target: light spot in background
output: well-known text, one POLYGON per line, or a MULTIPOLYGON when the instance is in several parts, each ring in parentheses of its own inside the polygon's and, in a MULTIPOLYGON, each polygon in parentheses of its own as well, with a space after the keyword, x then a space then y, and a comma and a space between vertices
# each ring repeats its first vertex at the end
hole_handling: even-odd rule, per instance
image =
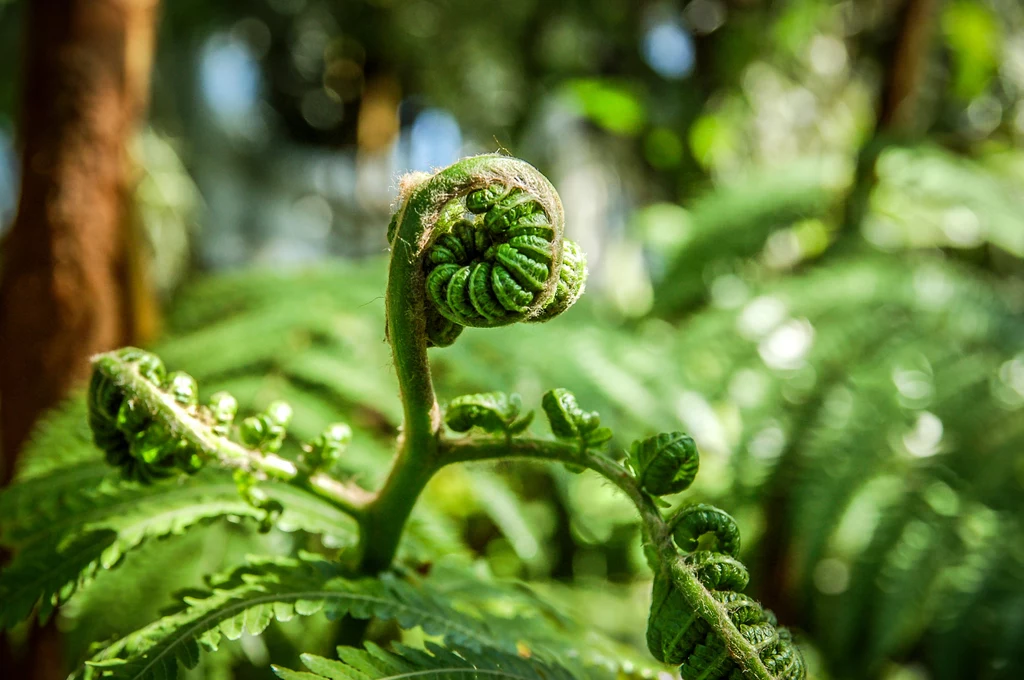
POLYGON ((731 274, 714 277, 709 287, 711 301, 714 306, 725 309, 733 309, 743 304, 749 298, 749 290, 747 284, 738 276, 731 274))
POLYGON ((837 429, 843 427, 849 420, 853 413, 855 404, 853 392, 845 386, 837 386, 828 391, 823 404, 822 411, 824 416, 823 420, 831 428, 837 429))
POLYGON ((689 27, 698 35, 706 35, 716 30, 724 24, 727 16, 727 9, 724 3, 719 0, 694 0, 684 9, 683 14, 689 27))
POLYGON ((846 69, 847 63, 847 51, 843 42, 834 36, 826 35, 817 35, 809 43, 807 57, 811 69, 821 76, 829 77, 838 75, 846 69))
POLYGON ((919 458, 923 458, 932 456, 939 452, 943 434, 943 423, 935 414, 923 410, 919 415, 914 427, 902 437, 903 444, 910 455, 919 458))
POLYGON ((748 448, 751 455, 756 459, 768 461, 776 459, 781 453, 786 443, 786 435, 778 424, 774 423, 757 432, 749 441, 748 448))
POLYGON ((788 312, 786 304, 777 297, 767 295, 757 297, 749 302, 743 309, 737 318, 737 329, 742 336, 749 340, 757 340, 763 337, 775 328, 787 318, 788 312))
POLYGON ((867 548, 882 517, 883 509, 904 493, 905 482, 901 475, 882 475, 869 480, 855 492, 837 526, 831 541, 832 547, 836 552, 846 555, 855 555, 867 548))
POLYGON ((1002 105, 993 95, 983 95, 973 100, 967 108, 966 113, 967 122, 971 129, 972 133, 979 137, 985 137, 995 130, 1001 121, 1003 112, 1002 105))
POLYGON ((751 408, 760 404, 767 396, 769 380, 763 372, 752 369, 741 369, 735 373, 729 383, 728 392, 730 398, 742 408, 751 408))
POLYGON ((845 591, 849 585, 850 571, 845 562, 835 558, 827 558, 820 561, 816 566, 813 573, 813 581, 819 591, 827 595, 836 595, 845 591))
POLYGON ((924 498, 933 511, 940 515, 947 517, 956 517, 960 510, 960 500, 955 490, 945 483, 940 480, 934 480, 927 488, 924 493, 924 498))
POLYGON ((807 319, 794 319, 787 322, 775 330, 759 344, 758 351, 767 366, 780 370, 793 370, 799 368, 805 364, 805 357, 813 345, 814 333, 813 327, 807 319))
POLYGON ((900 368, 895 368, 892 373, 892 379, 898 391, 905 406, 921 406, 933 396, 934 390, 931 377, 928 373, 920 370, 900 368))
POLYGON ((641 245, 633 240, 622 240, 615 243, 610 243, 607 249, 603 266, 615 272, 616 284, 606 289, 607 296, 617 311, 625 317, 641 317, 647 314, 653 306, 654 298, 653 288, 641 245))
POLYGON ((1024 358, 1019 356, 1001 365, 999 372, 999 377, 1002 382, 1024 398, 1024 358))
POLYGON ((692 72, 695 65, 695 56, 692 38, 683 26, 673 21, 664 20, 654 24, 644 35, 641 48, 644 59, 655 72, 667 79, 678 80, 686 77, 692 72))
POLYGON ((202 49, 199 73, 200 86, 205 102, 222 124, 233 126, 241 124, 245 118, 251 114, 259 101, 260 79, 259 67, 248 45, 243 41, 225 34, 218 34, 209 38, 202 49))
POLYGON ((685 391, 678 397, 676 405, 676 413, 680 420, 702 450, 724 454, 729 450, 724 425, 709 402, 699 393, 692 391, 685 391))
POLYGON ((290 222, 290 230, 295 237, 316 241, 323 241, 329 235, 333 222, 334 215, 333 210, 329 202, 319 195, 308 195, 295 201, 292 207, 292 218, 290 222))
POLYGON ((975 247, 981 245, 984 239, 984 231, 976 212, 965 206, 958 206, 948 209, 943 216, 941 228, 944 233, 954 245, 962 247, 975 247))
POLYGON ((338 98, 334 97, 324 88, 316 88, 305 93, 301 99, 300 108, 303 117, 310 126, 319 130, 328 130, 340 124, 344 117, 344 105, 338 98))
POLYGON ((413 171, 428 171, 451 164, 458 159, 462 145, 462 137, 460 128, 454 117, 446 111, 438 108, 428 108, 421 112, 416 118, 408 133, 409 155, 408 159, 409 169, 413 171))
POLYGON ((5 130, 0 129, 0 236, 5 232, 14 218, 17 205, 19 186, 17 163, 17 157, 9 135, 5 130))
POLYGON ((944 306, 955 293, 955 285, 948 275, 937 267, 923 266, 914 274, 913 286, 921 304, 932 309, 938 309, 944 306))
POLYGON ((991 391, 997 400, 1005 407, 1012 409, 1018 408, 1024 404, 1024 359, 1020 355, 1003 363, 1000 367, 996 377, 992 380, 991 391))

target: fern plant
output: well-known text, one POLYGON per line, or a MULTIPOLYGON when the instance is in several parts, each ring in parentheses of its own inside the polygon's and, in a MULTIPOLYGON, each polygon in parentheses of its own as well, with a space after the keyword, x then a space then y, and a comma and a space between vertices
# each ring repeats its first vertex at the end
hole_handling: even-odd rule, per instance
POLYGON ((196 380, 180 370, 168 374, 158 356, 130 347, 96 357, 88 397, 88 421, 93 439, 119 477, 106 476, 86 462, 63 469, 20 485, 3 495, 3 538, 16 555, 0 576, 0 610, 5 627, 63 604, 100 569, 110 569, 146 538, 180 535, 200 522, 219 517, 252 517, 264 528, 281 525, 327 536, 338 550, 256 558, 222 576, 210 576, 207 589, 183 593, 179 607, 132 634, 100 646, 76 675, 87 678, 167 678, 198 664, 200 649, 216 649, 223 639, 262 633, 270 623, 321 613, 342 621, 339 661, 303 656, 308 673, 276 669, 281 678, 494 675, 510 677, 593 677, 607 673, 607 644, 565 631, 577 629, 545 611, 539 597, 480 580, 465 569, 444 576, 399 557, 400 539, 425 485, 444 467, 465 462, 502 459, 541 459, 600 474, 635 506, 643 530, 645 555, 655 577, 647 634, 648 650, 659 661, 678 666, 684 678, 803 678, 804 662, 789 633, 763 607, 742 592, 749 575, 736 558, 740 545, 736 522, 722 510, 700 503, 673 507, 661 497, 686 491, 697 473, 699 460, 695 442, 682 432, 667 433, 635 442, 625 457, 608 446, 612 433, 566 389, 550 389, 540 402, 554 439, 524 436, 532 417, 515 394, 487 393, 457 397, 442 411, 433 387, 427 348, 452 345, 466 326, 489 327, 551 320, 575 303, 585 288, 586 264, 580 248, 564 239, 562 207, 553 186, 530 165, 512 158, 488 155, 468 158, 434 174, 407 177, 388 233, 392 248, 386 294, 386 331, 400 390, 402 427, 390 471, 376 490, 365 488, 346 465, 353 430, 341 422, 308 439, 296 457, 281 453, 293 415, 291 407, 280 401, 236 424, 237 400, 221 391, 200 405, 196 380), (437 637, 423 649, 359 647, 371 618, 437 637), (519 605, 496 612, 482 595, 494 590, 519 605), (80 528, 68 534, 61 522, 80 528))

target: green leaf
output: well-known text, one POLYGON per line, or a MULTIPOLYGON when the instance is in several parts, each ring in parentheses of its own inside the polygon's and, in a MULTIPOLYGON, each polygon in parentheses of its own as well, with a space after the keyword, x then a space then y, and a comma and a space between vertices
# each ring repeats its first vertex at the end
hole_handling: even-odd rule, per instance
POLYGON ((445 599, 434 593, 428 582, 409 583, 391 574, 355 580, 344 578, 338 565, 310 556, 295 559, 266 560, 243 567, 213 581, 208 591, 181 593, 184 608, 108 646, 89 661, 81 676, 87 679, 135 680, 176 677, 179 665, 188 669, 196 667, 201 649, 216 650, 224 638, 235 640, 244 633, 259 634, 274 620, 284 621, 323 612, 331 619, 347 615, 361 619, 375 618, 394 621, 402 628, 421 627, 427 635, 437 636, 471 650, 498 649, 514 651, 516 640, 486 621, 448 606, 445 599))
POLYGON ((435 680, 464 680, 488 678, 498 680, 570 680, 585 676, 575 675, 563 667, 532 658, 525 658, 491 649, 477 650, 457 648, 449 649, 429 642, 423 650, 398 645, 393 653, 369 642, 365 650, 343 647, 338 649, 340 660, 336 661, 308 654, 302 655, 302 662, 313 673, 300 673, 274 666, 274 672, 284 680, 396 680, 409 677, 428 678, 435 680))
POLYGON ((489 433, 499 433, 510 432, 514 426, 517 431, 523 431, 529 424, 532 413, 517 422, 522 404, 519 394, 507 394, 498 392, 464 395, 452 400, 445 412, 445 423, 454 432, 466 432, 475 427, 489 433))
MULTIPOLYGON (((0 544, 17 549, 13 559, 0 574, 0 627, 9 627, 28 617, 38 603, 42 619, 92 579, 98 569, 113 569, 127 553, 149 539, 179 535, 197 523, 228 517, 266 520, 266 512, 252 506, 239 496, 237 486, 228 473, 210 470, 186 479, 145 486, 118 480, 106 465, 95 463, 78 465, 33 478, 0 494, 0 544)), ((283 483, 260 486, 269 499, 280 504, 285 510, 276 520, 278 528, 323 534, 333 546, 353 543, 356 529, 350 518, 319 498, 283 483)))

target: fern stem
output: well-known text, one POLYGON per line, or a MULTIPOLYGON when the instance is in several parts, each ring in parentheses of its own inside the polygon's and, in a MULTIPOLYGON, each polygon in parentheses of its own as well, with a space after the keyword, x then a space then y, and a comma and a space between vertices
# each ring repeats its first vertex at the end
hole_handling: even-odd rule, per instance
POLYGON ((441 452, 444 464, 499 459, 528 458, 582 465, 605 477, 625 494, 638 510, 647 540, 658 555, 661 568, 668 569, 676 585, 690 607, 713 626, 724 641, 730 655, 748 678, 756 680, 774 680, 755 648, 742 635, 723 608, 698 578, 692 567, 685 564, 672 542, 671 533, 659 510, 650 497, 639 488, 633 475, 621 465, 608 457, 591 451, 580 453, 577 445, 553 441, 524 438, 469 438, 441 442, 441 452))
POLYGON ((496 155, 482 155, 464 159, 431 176, 412 177, 403 188, 402 205, 396 217, 386 296, 387 336, 391 345, 404 413, 404 423, 398 451, 387 480, 362 517, 357 572, 364 574, 375 574, 391 566, 406 521, 421 491, 439 467, 438 440, 441 427, 441 413, 433 387, 427 354, 426 297, 423 258, 426 249, 433 241, 436 222, 446 204, 453 198, 502 180, 513 186, 528 185, 536 171, 522 160, 496 155))

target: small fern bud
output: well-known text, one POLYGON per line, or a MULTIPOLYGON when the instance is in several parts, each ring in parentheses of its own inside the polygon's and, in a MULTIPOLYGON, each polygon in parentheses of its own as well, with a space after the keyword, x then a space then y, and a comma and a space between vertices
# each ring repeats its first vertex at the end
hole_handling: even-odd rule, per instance
POLYGON ((600 417, 598 413, 585 411, 579 407, 575 395, 562 388, 556 388, 545 393, 542 398, 542 407, 549 421, 552 432, 559 439, 578 440, 588 447, 598 446, 608 441, 613 436, 609 428, 600 427, 600 417))
POLYGON ((700 538, 705 535, 710 534, 715 538, 717 551, 734 557, 740 550, 740 533, 734 519, 726 512, 708 504, 694 504, 681 509, 668 521, 675 543, 683 550, 690 552, 697 550, 700 538))
POLYGON ((635 472, 638 483, 644 491, 657 496, 678 493, 685 490, 691 485, 697 474, 699 465, 699 458, 695 443, 691 437, 681 432, 663 433, 632 444, 630 455, 630 462, 635 472))
POLYGON ((166 376, 166 389, 177 402, 186 408, 190 408, 196 406, 198 402, 198 386, 196 381, 192 376, 185 372, 181 371, 176 371, 166 376))
POLYGON ((162 361, 158 356, 141 350, 137 350, 140 354, 136 361, 139 375, 158 386, 164 385, 166 378, 166 370, 162 361))
POLYGON ((329 467, 339 462, 352 438, 352 431, 349 425, 342 423, 336 423, 327 427, 318 437, 303 445, 303 460, 311 470, 317 470, 329 467))
POLYGON ((238 405, 238 401, 229 393, 221 391, 211 395, 207 407, 208 412, 213 424, 212 429, 214 433, 221 436, 225 436, 229 433, 231 425, 237 413, 238 405))
POLYGON ((445 413, 445 423, 454 432, 467 432, 475 426, 488 433, 500 433, 517 434, 525 430, 533 419, 533 411, 529 412, 522 418, 518 418, 522 405, 519 394, 507 394, 499 392, 478 394, 464 395, 452 400, 445 413))
POLYGON ((246 418, 240 427, 239 435, 243 443, 250 447, 270 452, 275 452, 279 450, 286 434, 286 429, 293 413, 291 408, 286 402, 276 401, 269 406, 263 414, 246 418))

